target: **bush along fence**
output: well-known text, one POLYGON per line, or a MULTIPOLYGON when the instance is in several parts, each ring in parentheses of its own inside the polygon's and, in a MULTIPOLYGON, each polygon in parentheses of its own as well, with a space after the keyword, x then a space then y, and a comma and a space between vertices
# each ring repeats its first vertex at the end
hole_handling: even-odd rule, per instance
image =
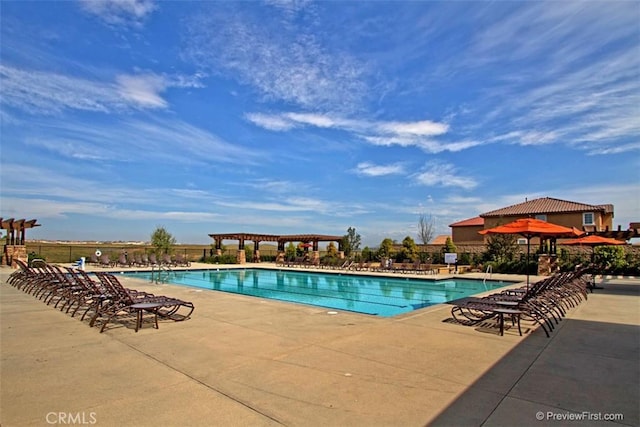
MULTIPOLYGON (((557 257, 559 267, 563 270, 572 269, 575 265, 593 263, 603 272, 631 276, 640 276, 640 246, 634 245, 594 248, 558 245, 557 257)), ((40 258, 53 263, 72 263, 84 256, 88 262, 96 251, 107 255, 115 261, 124 252, 130 255, 155 252, 155 247, 148 245, 99 244, 83 244, 33 243, 26 241, 26 248, 29 259, 40 258)), ((457 247, 458 265, 468 265, 484 270, 490 264, 494 272, 523 274, 527 271, 526 254, 521 248, 508 260, 497 261, 487 257, 486 248, 481 245, 457 247)), ((210 245, 174 245, 170 254, 179 255, 191 262, 205 262, 215 264, 231 264, 236 263, 237 248, 226 248, 221 255, 217 255, 210 245)), ((420 248, 416 255, 422 263, 444 264, 444 253, 442 247, 435 245, 420 248)), ((350 254, 357 261, 379 261, 377 249, 350 254)), ((274 262, 277 256, 277 249, 273 247, 260 248, 260 257, 262 262, 274 262)), ((532 252, 528 269, 531 274, 535 274, 538 254, 532 252)), ((402 252, 395 251, 390 255, 399 263, 405 259, 396 259, 402 252)), ((248 261, 253 259, 253 253, 249 248, 245 257, 248 261)), ((320 251, 321 258, 327 255, 327 252, 320 251)))

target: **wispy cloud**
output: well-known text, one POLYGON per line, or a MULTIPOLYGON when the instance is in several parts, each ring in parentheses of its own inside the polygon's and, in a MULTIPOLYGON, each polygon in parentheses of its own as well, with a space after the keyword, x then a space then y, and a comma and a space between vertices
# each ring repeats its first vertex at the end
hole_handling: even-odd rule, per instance
POLYGON ((367 68, 366 64, 344 51, 329 48, 320 38, 319 33, 303 25, 290 22, 285 25, 273 16, 267 20, 259 15, 261 5, 255 4, 255 15, 247 8, 236 8, 231 3, 221 7, 217 3, 214 13, 205 12, 188 23, 189 38, 185 56, 212 73, 222 73, 250 86, 267 100, 281 101, 303 107, 324 110, 350 110, 360 103, 367 92, 364 78, 367 68))
POLYGON ((486 110, 485 124, 503 129, 512 141, 520 145, 563 144, 586 151, 591 154, 609 154, 637 150, 636 142, 640 136, 640 82, 637 71, 640 67, 640 57, 637 53, 638 25, 638 6, 632 2, 554 2, 551 8, 547 2, 528 2, 515 7, 511 4, 502 4, 500 9, 506 9, 501 20, 497 23, 492 15, 484 28, 481 20, 471 48, 465 58, 467 62, 464 66, 478 70, 499 65, 502 72, 493 76, 487 83, 488 97, 476 107, 486 110))
POLYGON ((132 158, 160 161, 169 164, 181 163, 186 164, 216 164, 220 163, 253 164, 258 158, 265 159, 267 154, 253 148, 249 149, 237 144, 229 142, 210 132, 174 118, 148 118, 144 120, 131 119, 117 120, 117 127, 112 122, 88 123, 80 123, 76 121, 42 120, 37 122, 38 133, 32 133, 28 128, 21 131, 27 144, 45 149, 64 157, 88 160, 108 160, 128 163, 132 158))
POLYGON ((426 165, 424 170, 414 175, 414 177, 419 184, 431 187, 459 187, 463 189, 468 190, 475 188, 478 184, 473 178, 463 176, 458 174, 455 166, 445 163, 435 162, 431 162, 426 165))
POLYGON ((122 97, 142 107, 155 108, 165 108, 168 103, 159 95, 166 87, 166 83, 162 77, 155 75, 139 75, 135 76, 127 75, 120 75, 115 78, 118 86, 118 91, 122 97))
POLYGON ((151 13, 158 8, 154 0, 78 0, 81 7, 86 12, 96 16, 109 25, 120 26, 124 25, 129 26, 140 26, 151 13))
POLYGON ((356 165, 355 173, 359 175, 374 177, 389 175, 399 174, 403 174, 405 171, 404 166, 401 164, 378 165, 367 162, 363 162, 356 165))
POLYGON ((307 186, 304 183, 283 180, 267 179, 260 179, 247 182, 247 185, 255 189, 274 194, 291 194, 307 190, 307 186))
POLYGON ((66 110, 73 110, 103 112, 125 111, 129 109, 151 109, 166 108, 168 104, 161 94, 169 87, 201 87, 200 78, 203 76, 161 75, 152 73, 126 74, 115 75, 113 82, 96 80, 43 71, 22 69, 6 65, 0 65, 0 77, 2 84, 3 95, 0 101, 4 104, 34 114, 58 114, 66 110))
POLYGON ((374 121, 359 119, 350 119, 338 115, 311 113, 282 112, 270 114, 264 113, 247 113, 245 118, 256 125, 272 131, 287 131, 298 128, 312 127, 324 129, 333 129, 349 133, 356 137, 373 145, 386 146, 416 147, 430 153, 437 153, 445 151, 456 152, 482 144, 479 140, 467 140, 448 142, 435 139, 449 132, 450 126, 446 123, 427 120, 402 122, 398 121, 374 121))
POLYGON ((66 109, 106 112, 115 109, 125 109, 127 105, 116 89, 115 85, 96 82, 81 78, 76 78, 49 72, 20 69, 0 64, 0 75, 2 83, 3 95, 0 102, 15 108, 32 113, 56 114, 66 109))

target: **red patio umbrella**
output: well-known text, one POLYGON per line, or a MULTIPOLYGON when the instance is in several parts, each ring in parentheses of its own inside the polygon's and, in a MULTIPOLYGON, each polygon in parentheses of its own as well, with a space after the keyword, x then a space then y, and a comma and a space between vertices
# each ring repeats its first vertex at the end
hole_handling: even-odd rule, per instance
POLYGON ((480 231, 479 234, 517 234, 527 238, 527 287, 529 284, 529 273, 528 269, 530 254, 530 239, 533 237, 576 237, 585 234, 574 227, 570 228, 547 222, 542 220, 531 218, 522 218, 507 224, 480 231))
MULTIPOLYGON (((592 249, 592 261, 593 263, 594 251, 595 246, 621 245, 625 245, 627 242, 616 240, 616 239, 604 237, 596 235, 590 235, 579 238, 568 240, 561 243, 567 245, 579 245, 590 246, 592 249)), ((602 287, 596 287, 595 281, 596 279, 596 273, 591 276, 593 281, 592 285, 594 289, 602 289, 602 287)))
POLYGON ((616 240, 616 239, 604 237, 596 235, 588 235, 580 238, 563 241, 562 244, 567 245, 582 245, 596 247, 594 246, 609 245, 625 245, 627 242, 616 240))

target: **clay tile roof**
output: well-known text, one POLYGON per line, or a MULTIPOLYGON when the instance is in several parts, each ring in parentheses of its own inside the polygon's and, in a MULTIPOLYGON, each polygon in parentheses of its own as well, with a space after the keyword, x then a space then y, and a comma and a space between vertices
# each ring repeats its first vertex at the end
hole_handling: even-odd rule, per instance
POLYGON ((439 235, 435 237, 429 244, 436 245, 442 245, 446 244, 447 237, 448 238, 452 237, 448 235, 439 235))
POLYGON ((562 200, 553 198, 545 197, 528 201, 481 214, 480 217, 491 217, 527 215, 539 214, 560 213, 598 211, 609 213, 613 212, 613 205, 592 205, 562 200))
POLYGON ((460 221, 449 225, 449 227, 454 227, 454 226, 458 227, 467 226, 484 226, 484 218, 477 216, 479 217, 476 217, 460 221))

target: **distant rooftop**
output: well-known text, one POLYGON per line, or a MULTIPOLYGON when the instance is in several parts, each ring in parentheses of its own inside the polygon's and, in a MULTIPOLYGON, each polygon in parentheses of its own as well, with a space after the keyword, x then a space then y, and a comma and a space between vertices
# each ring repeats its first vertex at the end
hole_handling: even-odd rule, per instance
POLYGON ((609 204, 601 205, 592 205, 575 202, 546 197, 528 201, 481 214, 480 217, 484 218, 491 217, 510 216, 536 214, 561 213, 578 212, 598 211, 606 213, 613 213, 613 205, 609 204))
POLYGON ((449 235, 438 235, 430 242, 429 243, 429 244, 434 245, 444 245, 446 242, 447 238, 451 238, 451 236, 449 235))
POLYGON ((458 227, 469 226, 483 226, 484 224, 484 219, 480 216, 460 221, 449 225, 449 227, 453 227, 454 226, 458 227))

